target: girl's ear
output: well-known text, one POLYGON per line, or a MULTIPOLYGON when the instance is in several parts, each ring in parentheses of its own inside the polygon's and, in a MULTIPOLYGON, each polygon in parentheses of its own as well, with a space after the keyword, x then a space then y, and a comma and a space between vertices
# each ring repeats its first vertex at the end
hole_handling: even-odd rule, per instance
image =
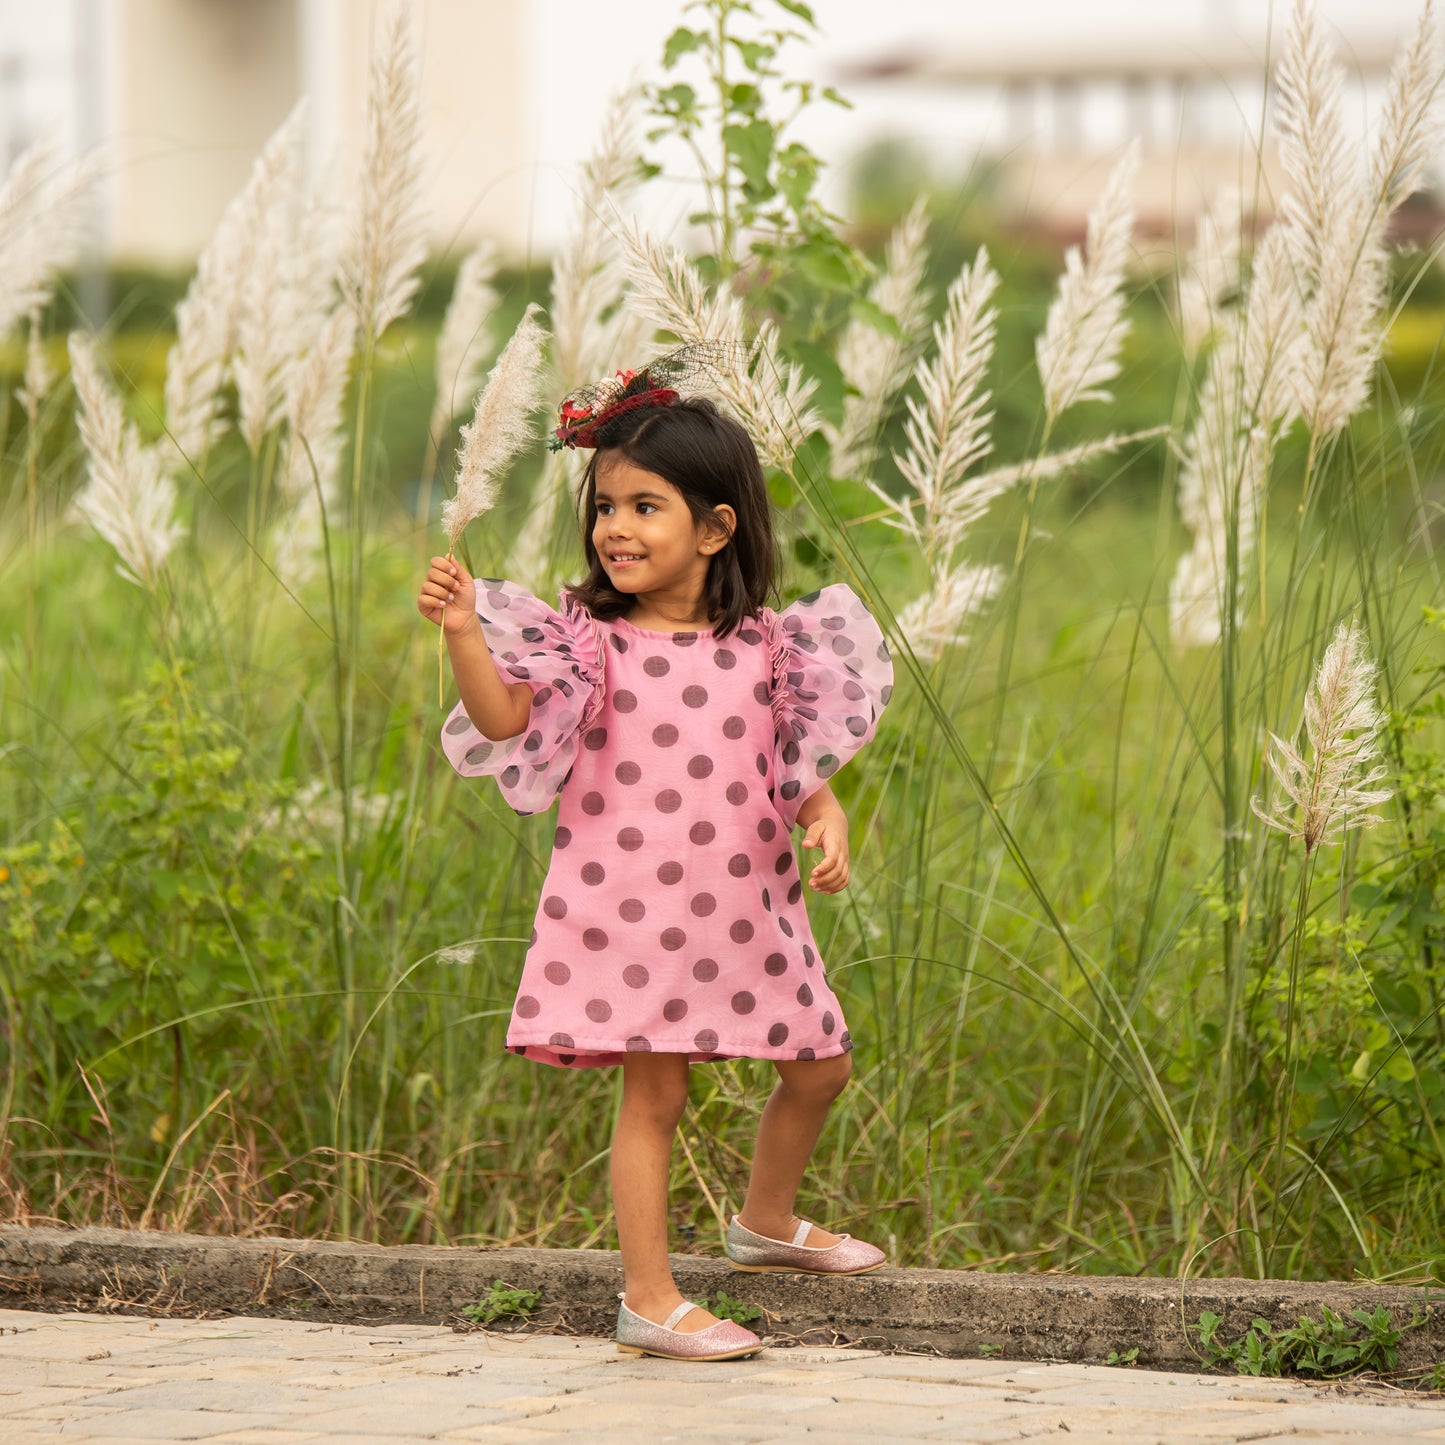
POLYGON ((737 521, 735 510, 727 504, 721 504, 713 509, 715 516, 722 525, 712 522, 705 523, 699 529, 699 545, 702 550, 712 553, 717 551, 730 540, 736 529, 737 521))

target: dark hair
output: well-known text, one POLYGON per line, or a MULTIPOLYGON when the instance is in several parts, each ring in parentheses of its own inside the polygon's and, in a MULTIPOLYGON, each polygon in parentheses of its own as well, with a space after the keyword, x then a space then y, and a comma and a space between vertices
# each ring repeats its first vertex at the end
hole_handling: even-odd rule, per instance
POLYGON ((724 504, 732 508, 737 520, 727 545, 710 558, 704 598, 713 633, 722 638, 760 610, 773 594, 777 569, 770 500, 756 449, 746 430, 704 397, 689 397, 666 406, 642 406, 605 423, 599 431, 598 446, 583 475, 577 500, 588 574, 569 590, 593 615, 606 619, 626 613, 636 599, 612 587, 591 538, 597 519, 597 472, 617 455, 669 482, 682 495, 695 522, 729 530, 715 508, 724 504))

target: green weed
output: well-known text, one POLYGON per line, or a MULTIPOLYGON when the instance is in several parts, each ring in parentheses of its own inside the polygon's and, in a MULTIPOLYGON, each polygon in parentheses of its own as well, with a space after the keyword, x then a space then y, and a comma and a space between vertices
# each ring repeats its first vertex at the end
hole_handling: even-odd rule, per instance
POLYGON ((702 1307, 708 1309, 720 1319, 729 1319, 746 1326, 762 1317, 763 1312, 760 1307, 735 1299, 720 1290, 713 1298, 713 1303, 704 1303, 702 1307))
POLYGON ((463 1316, 474 1324, 486 1326, 500 1319, 528 1319, 541 1300, 541 1292, 515 1287, 497 1279, 489 1288, 487 1295, 478 1303, 465 1307, 462 1311, 463 1316))
POLYGON ((1222 1317, 1206 1310, 1194 1325, 1207 1367, 1233 1366, 1240 1375, 1276 1377, 1289 1374, 1312 1378, 1342 1378, 1365 1371, 1384 1373, 1397 1369, 1399 1347, 1407 1331, 1427 1324, 1429 1313, 1417 1310, 1404 1325, 1397 1324, 1392 1313, 1381 1305, 1372 1310, 1356 1309, 1343 1317, 1325 1306, 1320 1320, 1302 1315, 1294 1326, 1278 1327, 1257 1317, 1246 1334, 1230 1342, 1219 1339, 1222 1317))

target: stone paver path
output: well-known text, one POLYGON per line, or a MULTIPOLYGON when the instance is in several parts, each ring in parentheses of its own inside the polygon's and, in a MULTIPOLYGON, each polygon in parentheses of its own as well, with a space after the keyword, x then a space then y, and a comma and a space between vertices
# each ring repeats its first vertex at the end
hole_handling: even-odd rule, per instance
POLYGON ((538 1445, 565 1440, 671 1442, 841 1442, 1057 1440, 1063 1442, 1303 1442, 1445 1440, 1445 1399, 1340 1393, 1318 1386, 1158 1373, 1132 1369, 977 1360, 955 1361, 847 1350, 775 1349, 752 1361, 697 1365, 619 1357, 610 1341, 549 1336, 459 1335, 437 1327, 368 1328, 261 1319, 161 1320, 0 1310, 0 1441, 10 1445, 65 1439, 99 1443, 203 1440, 228 1445, 283 1445, 306 1441, 491 1441, 538 1445))

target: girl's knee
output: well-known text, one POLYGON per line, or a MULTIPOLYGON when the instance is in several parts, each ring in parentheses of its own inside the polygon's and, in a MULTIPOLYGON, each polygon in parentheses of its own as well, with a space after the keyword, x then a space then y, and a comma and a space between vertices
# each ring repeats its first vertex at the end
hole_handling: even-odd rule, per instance
POLYGON ((688 1097, 688 1066, 684 1055, 629 1055, 623 1066, 623 1110, 629 1113, 646 1117, 657 1125, 668 1129, 675 1128, 685 1109, 688 1097))
POLYGON ((791 1092, 819 1102, 830 1102, 840 1094, 848 1082, 852 1069, 852 1053, 845 1053, 831 1057, 813 1060, 778 1062, 777 1067, 782 1083, 791 1092))

